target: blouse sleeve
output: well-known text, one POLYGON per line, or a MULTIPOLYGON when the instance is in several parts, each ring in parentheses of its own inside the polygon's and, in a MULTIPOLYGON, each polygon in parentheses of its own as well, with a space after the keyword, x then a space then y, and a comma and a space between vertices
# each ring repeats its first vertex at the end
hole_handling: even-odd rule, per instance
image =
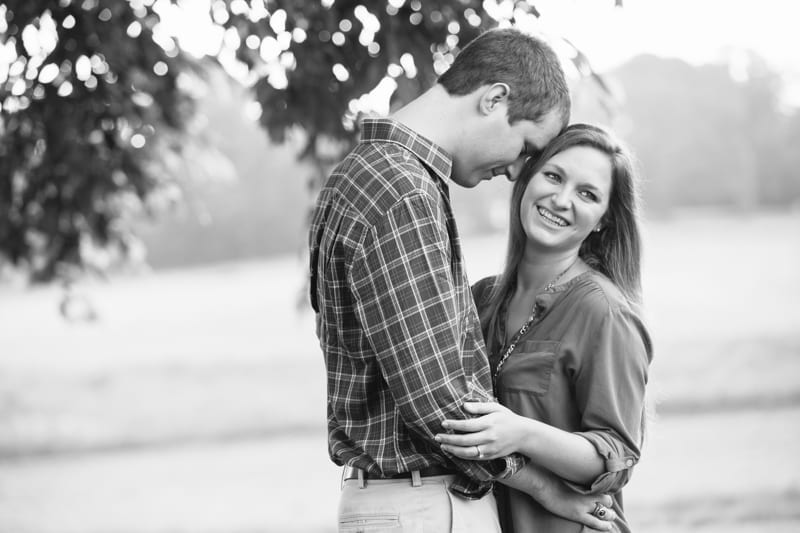
POLYGON ((633 467, 639 460, 645 402, 645 390, 652 353, 650 338, 640 318, 628 308, 607 309, 593 334, 584 336, 586 341, 584 358, 575 375, 575 384, 577 407, 582 414, 581 423, 582 431, 577 433, 590 441, 605 462, 605 472, 598 476, 589 487, 573 487, 585 494, 613 493, 618 491, 629 481, 633 467))

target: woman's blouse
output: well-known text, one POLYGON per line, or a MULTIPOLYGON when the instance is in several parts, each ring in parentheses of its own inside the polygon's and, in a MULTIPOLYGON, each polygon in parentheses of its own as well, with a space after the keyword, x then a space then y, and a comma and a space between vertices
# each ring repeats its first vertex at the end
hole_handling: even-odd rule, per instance
MULTIPOLYGON (((643 322, 613 283, 600 273, 590 270, 536 297, 537 317, 503 365, 496 381, 496 393, 499 401, 517 413, 582 436, 592 444, 605 462, 605 471, 586 487, 570 484, 574 489, 586 494, 611 493, 615 510, 620 517, 616 524, 618 531, 630 531, 624 517, 620 490, 630 478, 632 467, 639 461, 648 367, 652 357, 651 341, 643 322)), ((581 532, 582 526, 551 514, 525 494, 503 487, 498 495, 504 533, 581 532)), ((497 277, 484 278, 472 287, 479 313, 487 306, 488 296, 497 277)), ((499 352, 489 354, 493 374, 500 358, 505 351, 505 346, 499 352)), ((505 345, 505 332, 500 331, 497 345, 505 345)), ((501 324, 505 324, 505 309, 501 309, 501 324)))

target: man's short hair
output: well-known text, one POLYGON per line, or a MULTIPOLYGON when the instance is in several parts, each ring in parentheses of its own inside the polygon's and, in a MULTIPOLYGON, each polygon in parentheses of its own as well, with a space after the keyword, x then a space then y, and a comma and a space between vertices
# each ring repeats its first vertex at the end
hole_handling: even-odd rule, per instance
POLYGON ((465 46, 456 57, 450 68, 438 78, 438 82, 452 95, 466 95, 483 86, 501 82, 509 85, 509 123, 521 120, 539 121, 552 110, 560 112, 564 127, 569 122, 570 106, 569 90, 561 64, 553 49, 541 39, 514 29, 507 28, 486 31, 465 46))

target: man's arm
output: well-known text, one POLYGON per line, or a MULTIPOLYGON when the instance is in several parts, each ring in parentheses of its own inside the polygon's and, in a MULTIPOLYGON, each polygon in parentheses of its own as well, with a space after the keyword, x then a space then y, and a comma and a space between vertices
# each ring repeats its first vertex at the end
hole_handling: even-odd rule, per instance
POLYGON ((566 485, 556 476, 547 470, 532 463, 528 463, 524 468, 507 478, 498 480, 503 484, 529 495, 550 512, 566 519, 581 523, 593 529, 601 531, 609 531, 617 517, 615 512, 611 509, 612 501, 611 497, 607 495, 586 495, 576 492, 566 485), (603 520, 591 515, 598 502, 608 508, 607 513, 603 520))
MULTIPOLYGON (((465 370, 465 361, 482 354, 463 353, 465 329, 474 325, 463 322, 464 313, 459 304, 450 256, 450 245, 444 214, 436 199, 421 193, 406 196, 395 204, 381 221, 371 229, 354 260, 350 275, 350 285, 354 293, 357 318, 376 355, 384 378, 405 425, 438 448, 433 436, 441 430, 441 422, 446 418, 462 419, 470 416, 461 409, 465 401, 479 398, 490 399, 492 394, 473 377, 471 363, 465 370)), ((476 462, 453 458, 453 463, 472 479, 485 481, 517 471, 524 461, 519 455, 510 461, 506 458, 494 461, 476 462)))

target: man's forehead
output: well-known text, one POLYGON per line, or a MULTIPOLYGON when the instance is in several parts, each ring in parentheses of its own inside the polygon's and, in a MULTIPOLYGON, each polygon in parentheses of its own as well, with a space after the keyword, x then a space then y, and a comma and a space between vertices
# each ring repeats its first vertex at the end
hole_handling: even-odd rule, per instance
POLYGON ((526 140, 532 149, 541 150, 561 131, 562 125, 560 115, 554 112, 551 112, 538 122, 530 121, 526 121, 525 136, 526 140))

